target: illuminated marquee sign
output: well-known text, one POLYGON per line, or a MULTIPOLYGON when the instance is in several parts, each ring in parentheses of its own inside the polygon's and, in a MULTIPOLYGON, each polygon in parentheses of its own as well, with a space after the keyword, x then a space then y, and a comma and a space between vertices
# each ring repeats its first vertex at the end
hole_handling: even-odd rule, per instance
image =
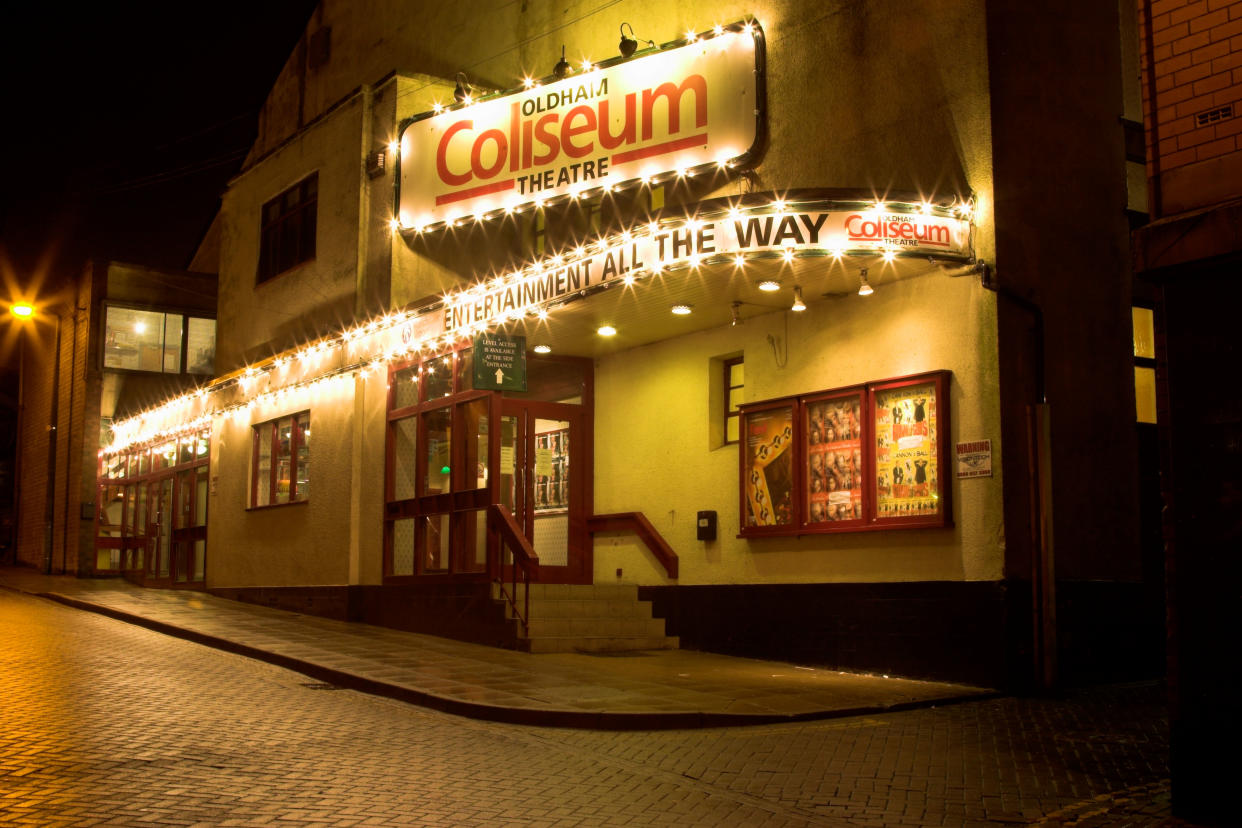
POLYGON ((644 227, 601 245, 591 246, 578 255, 545 261, 509 277, 496 279, 445 299, 444 330, 477 328, 516 318, 575 293, 612 281, 737 255, 747 256, 884 252, 969 257, 969 221, 949 216, 862 209, 858 210, 781 212, 725 216, 712 220, 689 220, 644 227))
POLYGON ((549 84, 414 119, 401 131, 398 215, 402 227, 424 227, 470 215, 484 214, 705 165, 745 161, 759 135, 761 32, 755 24, 738 24, 681 46, 666 48, 651 55, 590 70, 549 84))

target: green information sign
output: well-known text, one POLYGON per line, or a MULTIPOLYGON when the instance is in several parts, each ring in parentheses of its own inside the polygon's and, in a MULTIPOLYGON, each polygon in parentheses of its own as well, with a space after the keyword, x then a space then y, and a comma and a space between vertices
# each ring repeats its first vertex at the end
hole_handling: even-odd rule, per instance
POLYGON ((473 388, 480 390, 520 391, 524 393, 527 389, 525 337, 483 333, 475 336, 473 351, 473 388))

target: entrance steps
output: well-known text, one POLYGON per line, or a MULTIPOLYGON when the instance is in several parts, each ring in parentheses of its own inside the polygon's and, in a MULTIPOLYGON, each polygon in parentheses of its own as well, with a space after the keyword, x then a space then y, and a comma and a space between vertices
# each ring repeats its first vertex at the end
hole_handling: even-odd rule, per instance
MULTIPOLYGON (((665 635, 665 620, 651 617, 651 602, 638 600, 637 585, 599 585, 531 584, 529 637, 522 637, 519 623, 517 648, 535 653, 580 652, 617 652, 654 649, 678 649, 678 637, 665 635)), ((502 602, 497 586, 492 584, 493 598, 502 602)), ((507 617, 514 618, 511 606, 503 601, 507 617)), ((518 585, 518 604, 522 606, 522 586, 518 585)))

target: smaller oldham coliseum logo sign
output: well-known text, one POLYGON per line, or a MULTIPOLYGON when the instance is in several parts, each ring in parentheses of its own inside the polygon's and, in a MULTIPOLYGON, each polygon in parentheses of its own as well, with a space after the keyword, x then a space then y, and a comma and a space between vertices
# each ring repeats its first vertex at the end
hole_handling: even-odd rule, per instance
POLYGON ((569 194, 578 190, 621 183, 678 169, 738 158, 752 149, 757 137, 759 29, 746 27, 542 86, 414 120, 402 130, 399 215, 404 226, 421 226, 569 194))

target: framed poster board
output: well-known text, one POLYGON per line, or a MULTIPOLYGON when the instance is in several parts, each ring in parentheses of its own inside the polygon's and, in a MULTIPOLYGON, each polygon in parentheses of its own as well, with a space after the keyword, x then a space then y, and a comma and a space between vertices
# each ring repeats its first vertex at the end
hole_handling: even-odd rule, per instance
POLYGON ((742 499, 741 510, 743 527, 758 533, 795 527, 796 521, 794 427, 794 404, 779 403, 748 411, 744 415, 741 445, 742 467, 742 499))
POLYGON ((950 426, 947 391, 950 372, 939 371, 741 406, 740 484, 741 500, 739 536, 794 535, 901 528, 947 527, 951 525, 951 475, 946 474, 950 426))
POLYGON ((866 517, 863 495, 865 476, 863 461, 864 392, 861 388, 847 392, 806 398, 803 403, 802 439, 805 461, 802 489, 804 519, 807 527, 824 530, 856 527, 864 523, 866 517))
POLYGON ((874 469, 874 521, 881 525, 943 526, 948 524, 947 470, 948 416, 943 373, 873 385, 871 389, 874 469))

